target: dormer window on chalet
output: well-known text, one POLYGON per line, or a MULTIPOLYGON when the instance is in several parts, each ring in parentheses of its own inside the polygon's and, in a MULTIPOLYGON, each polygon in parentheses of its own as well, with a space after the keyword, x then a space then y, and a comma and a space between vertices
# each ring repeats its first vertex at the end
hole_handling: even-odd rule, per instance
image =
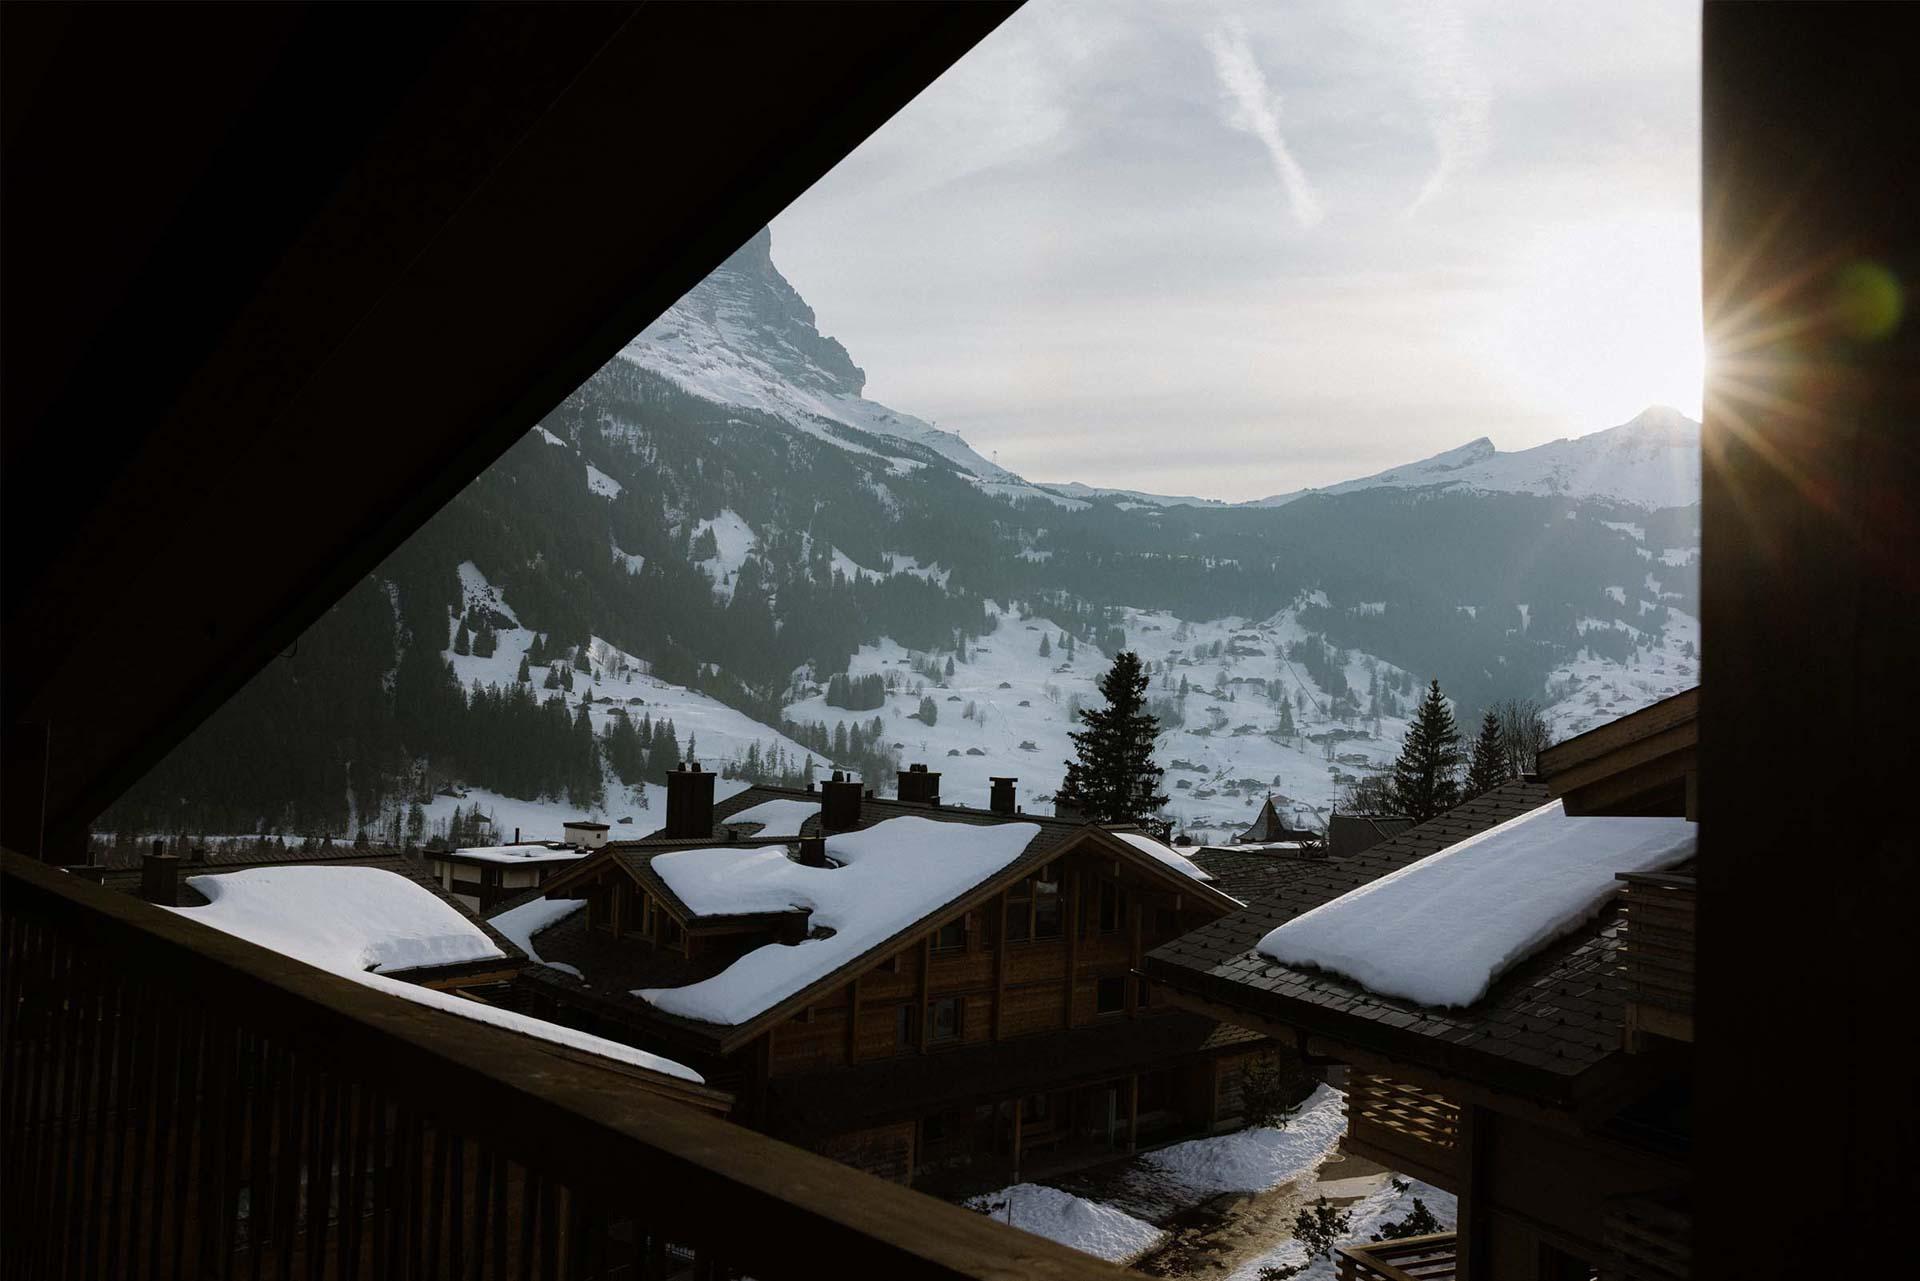
POLYGON ((967 947, 967 922, 964 916, 950 921, 939 927, 934 936, 932 945, 935 952, 964 952, 967 947))
POLYGON ((1007 913, 1007 937, 1010 942, 1024 942, 1058 938, 1061 934, 1060 886, 1054 866, 1050 864, 1034 876, 1024 879, 1008 890, 1007 913))

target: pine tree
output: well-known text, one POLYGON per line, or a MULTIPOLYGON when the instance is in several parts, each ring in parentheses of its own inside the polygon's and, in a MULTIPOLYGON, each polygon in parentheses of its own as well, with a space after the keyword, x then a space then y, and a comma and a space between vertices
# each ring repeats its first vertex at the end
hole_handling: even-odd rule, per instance
POLYGON ((938 714, 937 706, 931 697, 922 696, 916 716, 916 718, 931 726, 936 725, 938 714))
POLYGON ((1040 640, 1038 651, 1039 656, 1044 658, 1051 656, 1052 650, 1051 644, 1049 639, 1044 633, 1040 640))
POLYGON ((1464 791, 1465 799, 1477 797, 1508 781, 1512 777, 1506 747, 1498 714, 1490 708, 1484 714, 1479 733, 1473 744, 1464 791))
POLYGON ((470 635, 464 619, 459 626, 455 637, 453 649, 454 653, 461 655, 469 655, 471 652, 470 635))
POLYGON ((572 692, 574 685, 571 668, 555 665, 560 675, 560 688, 567 692, 572 692))
POLYGON ((1108 702, 1107 708, 1081 711, 1080 718, 1087 728, 1072 733, 1077 759, 1066 763, 1066 776, 1058 793, 1059 799, 1092 822, 1136 823, 1154 814, 1168 799, 1156 791, 1164 771, 1151 759, 1159 722, 1145 708, 1147 678, 1136 653, 1121 651, 1101 681, 1100 690, 1108 702))
POLYGON ((944 669, 944 676, 950 680, 955 674, 955 661, 953 657, 949 656, 946 661, 944 669))
POLYGON ((1404 814, 1420 823, 1460 803, 1458 769, 1461 762, 1460 737, 1449 705, 1435 678, 1414 716, 1393 769, 1392 789, 1395 805, 1404 814))
POLYGON ((529 660, 524 653, 517 671, 516 681, 520 683, 530 683, 531 677, 529 660))

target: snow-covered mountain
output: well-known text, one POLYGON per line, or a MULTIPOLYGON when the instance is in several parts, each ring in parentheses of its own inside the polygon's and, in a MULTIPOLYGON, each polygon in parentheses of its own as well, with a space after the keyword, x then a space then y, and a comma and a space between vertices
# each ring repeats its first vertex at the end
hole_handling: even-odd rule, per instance
POLYGON ((1622 425, 1520 451, 1502 452, 1486 437, 1420 461, 1330 486, 1272 496, 1243 505, 1262 507, 1282 506, 1309 494, 1340 494, 1375 488, 1438 488, 1485 493, 1513 493, 1611 501, 1651 510, 1687 506, 1700 501, 1700 424, 1670 407, 1654 406, 1622 425))
MULTIPOLYGON (((1019 479, 978 454, 957 435, 863 397, 866 376, 839 341, 819 332, 814 312, 775 267, 771 258, 771 232, 764 228, 629 344, 619 359, 665 377, 688 392, 717 403, 761 410, 844 448, 872 452, 832 427, 836 424, 934 452, 990 483, 1019 479)), ((919 450, 905 449, 897 459, 908 467, 923 462, 919 450)))

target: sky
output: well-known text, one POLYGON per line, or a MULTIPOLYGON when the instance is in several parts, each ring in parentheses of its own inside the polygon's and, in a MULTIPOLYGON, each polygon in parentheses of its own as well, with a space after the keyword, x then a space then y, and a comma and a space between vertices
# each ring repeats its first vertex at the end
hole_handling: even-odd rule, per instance
POLYGON ((1701 362, 1698 286, 1699 17, 1697 0, 1618 0, 1583 6, 1545 0, 1183 3, 1166 0, 1032 0, 773 221, 773 260, 868 375, 867 396, 961 434, 979 451, 1027 477, 1240 500, 1353 478, 1487 436, 1505 450, 1614 426, 1656 402, 1699 416, 1701 362))

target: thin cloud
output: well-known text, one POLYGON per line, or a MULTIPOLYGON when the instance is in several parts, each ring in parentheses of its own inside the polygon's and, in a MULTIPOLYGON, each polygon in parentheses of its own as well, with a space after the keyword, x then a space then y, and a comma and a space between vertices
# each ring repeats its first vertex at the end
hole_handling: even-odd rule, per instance
POLYGON ((1272 93, 1248 42, 1244 24, 1234 18, 1212 31, 1206 36, 1219 82, 1231 108, 1225 117, 1228 126, 1255 136, 1265 147, 1286 190, 1293 215, 1302 228, 1312 228, 1324 220, 1325 212, 1316 190, 1292 154, 1281 133, 1278 116, 1279 98, 1272 93))
POLYGON ((1489 82, 1473 55, 1461 13, 1451 6, 1427 5, 1407 15, 1407 28, 1415 43, 1415 92, 1423 107, 1436 150, 1435 166, 1406 212, 1410 217, 1428 203, 1455 177, 1472 169, 1488 151, 1492 95, 1489 82))

